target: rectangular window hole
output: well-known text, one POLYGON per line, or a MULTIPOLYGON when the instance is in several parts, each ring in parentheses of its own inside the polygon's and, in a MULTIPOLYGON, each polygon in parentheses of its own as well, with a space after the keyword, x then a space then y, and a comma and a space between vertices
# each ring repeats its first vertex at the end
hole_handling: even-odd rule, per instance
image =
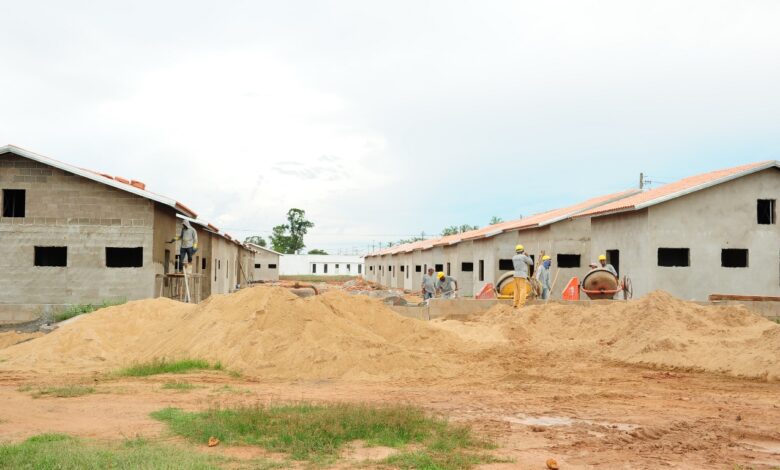
POLYGON ((473 272, 474 270, 474 263, 472 262, 462 262, 461 265, 461 271, 464 272, 473 272))
POLYGON ((3 194, 3 217, 16 218, 21 218, 25 217, 26 190, 18 189, 3 189, 2 196, 3 194))
POLYGON ((499 262, 499 270, 502 271, 513 271, 514 267, 512 259, 500 259, 499 262))
POLYGON ((658 266, 667 267, 685 267, 690 266, 690 248, 658 248, 658 266))
POLYGON ((776 224, 776 199, 758 199, 757 202, 757 224, 776 224))
POLYGON ((130 248, 120 247, 106 247, 106 267, 113 268, 124 268, 143 267, 143 247, 137 247, 130 248))
POLYGON ((733 268, 747 268, 749 264, 749 254, 747 249, 722 249, 721 256, 721 263, 722 267, 733 268))
POLYGON ((479 268, 478 277, 479 281, 484 281, 484 260, 479 260, 479 268))
POLYGON ((254 266, 255 269, 261 269, 261 266, 263 266, 259 263, 255 263, 254 266))
POLYGON ((436 272, 443 272, 444 270, 444 265, 442 264, 435 264, 435 268, 434 268, 436 272))
POLYGON ((419 273, 422 272, 422 266, 420 265, 415 265, 415 272, 419 273))
POLYGON ((67 247, 44 247, 36 246, 34 249, 34 266, 51 267, 67 267, 67 247))
POLYGON ((579 268, 581 265, 581 254, 558 254, 556 258, 556 263, 559 268, 579 268))
POLYGON ((275 264, 268 264, 268 269, 277 269, 277 265, 275 264))

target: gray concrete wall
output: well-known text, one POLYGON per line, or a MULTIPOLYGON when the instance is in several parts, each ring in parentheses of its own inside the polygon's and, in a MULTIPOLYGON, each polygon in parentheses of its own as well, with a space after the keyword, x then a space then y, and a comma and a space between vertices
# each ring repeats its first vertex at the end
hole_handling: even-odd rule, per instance
POLYGON ((253 260, 250 268, 253 272, 253 277, 255 281, 275 281, 279 280, 279 255, 261 250, 253 254, 253 260), (260 264, 260 268, 255 267, 256 264, 260 264), (268 267, 275 264, 275 268, 268 267))
POLYGON ((773 168, 707 189, 649 208, 648 226, 650 253, 649 274, 654 289, 662 289, 686 299, 706 300, 710 293, 722 293, 752 295, 780 295, 780 230, 778 225, 758 225, 757 220, 756 199, 780 199, 780 171, 773 168), (657 247, 690 247, 690 268, 657 267, 657 247), (721 251, 725 248, 749 249, 749 268, 726 268, 721 266, 721 251))
POLYGON ((619 273, 621 277, 627 276, 632 280, 635 298, 653 290, 653 281, 650 275, 651 271, 650 264, 656 262, 650 242, 647 210, 642 210, 591 219, 592 249, 594 254, 604 253, 608 250, 619 250, 620 258, 619 273))
POLYGON ((0 155, 0 189, 26 189, 26 213, 24 218, 0 218, 0 299, 3 311, 14 311, 13 305, 47 305, 93 303, 120 298, 131 300, 152 297, 154 292, 156 270, 153 253, 154 202, 12 154, 0 155), (143 247, 143 268, 106 268, 105 247, 143 247), (67 267, 34 267, 34 246, 67 246, 67 267))

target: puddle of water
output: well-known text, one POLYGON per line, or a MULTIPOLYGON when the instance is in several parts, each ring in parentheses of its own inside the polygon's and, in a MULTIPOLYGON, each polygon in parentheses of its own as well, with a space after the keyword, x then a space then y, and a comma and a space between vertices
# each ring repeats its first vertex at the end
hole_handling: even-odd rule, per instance
POLYGON ((519 414, 514 417, 505 417, 505 420, 513 423, 531 426, 541 426, 545 427, 560 426, 570 426, 576 423, 582 423, 606 427, 616 429, 623 431, 631 431, 639 428, 639 425, 627 423, 615 423, 600 421, 573 418, 561 416, 541 416, 535 417, 527 415, 519 414))

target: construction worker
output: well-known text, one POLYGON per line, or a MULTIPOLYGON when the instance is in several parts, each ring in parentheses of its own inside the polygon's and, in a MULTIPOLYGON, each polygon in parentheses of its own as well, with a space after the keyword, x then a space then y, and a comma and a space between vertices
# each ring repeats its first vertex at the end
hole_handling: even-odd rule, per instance
POLYGON ((183 272, 185 264, 190 264, 192 261, 194 253, 198 250, 198 237, 197 233, 188 220, 184 219, 182 223, 182 227, 180 235, 175 237, 167 243, 172 243, 181 240, 180 250, 179 265, 176 269, 183 272))
POLYGON ((551 279, 550 272, 551 260, 550 256, 546 255, 542 257, 542 266, 537 270, 536 274, 536 278, 541 285, 542 291, 541 295, 541 299, 546 300, 548 299, 551 293, 551 279))
POLYGON ((427 273, 423 275, 421 286, 421 290, 423 295, 423 299, 426 301, 434 297, 436 292, 436 281, 433 268, 428 268, 427 273))
POLYGON ((437 276, 438 280, 437 286, 437 290, 441 293, 441 297, 445 299, 449 299, 454 298, 456 293, 458 289, 458 284, 456 279, 450 276, 446 276, 443 272, 439 272, 437 276))
POLYGON ((611 273, 617 278, 618 276, 616 269, 611 264, 607 263, 607 259, 606 255, 603 254, 598 257, 599 263, 601 268, 605 269, 611 273))
POLYGON ((514 270, 513 279, 514 291, 513 302, 514 308, 520 308, 525 305, 528 294, 531 290, 531 286, 528 278, 529 274, 529 267, 533 265, 533 260, 525 254, 523 245, 516 245, 515 249, 516 254, 512 259, 514 270))

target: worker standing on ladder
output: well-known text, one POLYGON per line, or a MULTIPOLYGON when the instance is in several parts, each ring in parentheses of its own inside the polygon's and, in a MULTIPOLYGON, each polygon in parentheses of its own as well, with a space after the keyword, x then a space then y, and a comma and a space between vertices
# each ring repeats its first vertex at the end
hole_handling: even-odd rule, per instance
POLYGON ((525 254, 523 245, 516 245, 515 249, 516 254, 512 259, 514 269, 513 282, 514 287, 513 298, 513 305, 516 309, 524 306, 531 288, 529 280, 529 267, 533 265, 533 260, 525 254))
POLYGON ((198 248, 198 237, 197 233, 188 220, 184 219, 182 225, 181 233, 168 243, 173 243, 181 239, 179 265, 177 270, 181 272, 185 270, 185 265, 189 265, 192 261, 194 255, 198 248))
POLYGON ((544 255, 542 258, 542 266, 540 266, 536 274, 536 278, 541 285, 542 290, 541 295, 541 300, 547 300, 551 293, 551 279, 550 272, 551 260, 550 256, 544 255))
POLYGON ((601 268, 605 269, 611 273, 617 278, 618 276, 617 272, 613 265, 608 263, 607 264, 607 259, 606 255, 600 255, 599 258, 599 263, 601 267, 601 268))

